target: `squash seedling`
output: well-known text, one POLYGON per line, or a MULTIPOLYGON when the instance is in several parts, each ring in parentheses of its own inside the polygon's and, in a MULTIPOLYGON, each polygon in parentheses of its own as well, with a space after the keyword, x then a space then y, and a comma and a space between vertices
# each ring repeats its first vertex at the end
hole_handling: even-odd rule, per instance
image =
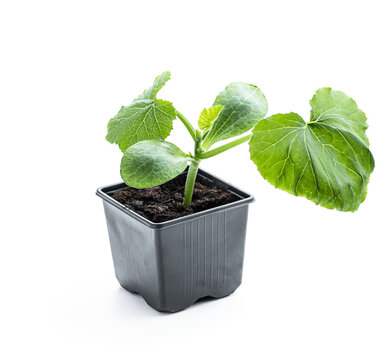
POLYGON ((200 162, 249 141, 250 157, 257 167, 261 175, 274 186, 297 196, 302 196, 327 208, 354 212, 365 199, 369 178, 374 166, 374 160, 369 148, 369 142, 365 132, 367 127, 365 114, 357 107, 356 102, 342 92, 326 88, 318 89, 310 102, 311 108, 310 121, 306 122, 297 113, 278 114, 265 118, 268 106, 266 98, 257 86, 238 82, 229 84, 217 97, 212 107, 203 110, 198 121, 199 129, 195 129, 187 119, 168 101, 157 99, 157 93, 170 78, 170 72, 164 72, 156 78, 152 86, 141 94, 128 106, 123 106, 115 117, 108 122, 107 141, 118 144, 124 154, 121 163, 121 176, 126 184, 135 188, 147 188, 162 184, 181 174, 189 164, 184 194, 184 204, 190 206, 194 185, 200 162), (175 145, 164 140, 170 135, 176 117, 183 123, 194 141, 194 154, 186 154, 175 145), (216 148, 210 148, 217 143, 241 135, 241 136, 216 148))

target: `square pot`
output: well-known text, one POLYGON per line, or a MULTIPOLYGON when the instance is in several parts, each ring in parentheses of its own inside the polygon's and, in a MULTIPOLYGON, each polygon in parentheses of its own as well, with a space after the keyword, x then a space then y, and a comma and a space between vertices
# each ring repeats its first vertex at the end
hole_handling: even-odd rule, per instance
POLYGON ((217 298, 224 297, 234 292, 241 283, 242 275, 248 208, 250 202, 255 201, 252 196, 200 169, 199 168, 197 180, 206 185, 214 185, 238 195, 238 200, 234 202, 183 217, 159 223, 152 222, 134 212, 115 200, 109 195, 128 186, 124 183, 98 188, 97 194, 103 201, 116 276, 121 286, 128 291, 140 294, 150 306, 159 311, 174 312, 184 309, 199 299, 208 296, 217 298))

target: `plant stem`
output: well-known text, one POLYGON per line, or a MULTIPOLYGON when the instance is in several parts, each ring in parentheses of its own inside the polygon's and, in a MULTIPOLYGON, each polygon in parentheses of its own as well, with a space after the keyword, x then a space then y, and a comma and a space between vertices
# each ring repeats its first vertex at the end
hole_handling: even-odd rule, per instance
POLYGON ((201 159, 205 159, 214 156, 234 147, 250 140, 253 134, 249 134, 245 136, 228 143, 209 151, 200 154, 199 157, 201 159))
POLYGON ((200 160, 196 159, 192 159, 192 160, 189 166, 186 182, 185 186, 184 197, 184 205, 189 206, 191 205, 194 186, 197 174, 200 161, 200 160))
POLYGON ((200 131, 196 129, 195 134, 195 138, 194 155, 189 166, 188 171, 185 187, 184 194, 184 202, 183 200, 184 205, 188 206, 192 205, 191 204, 193 194, 194 186, 197 174, 200 161, 199 156, 201 153, 201 144, 202 140, 200 131))
POLYGON ((196 132, 191 123, 186 119, 184 115, 183 115, 178 111, 176 110, 177 117, 180 119, 185 126, 192 137, 194 141, 195 140, 196 142, 196 132))

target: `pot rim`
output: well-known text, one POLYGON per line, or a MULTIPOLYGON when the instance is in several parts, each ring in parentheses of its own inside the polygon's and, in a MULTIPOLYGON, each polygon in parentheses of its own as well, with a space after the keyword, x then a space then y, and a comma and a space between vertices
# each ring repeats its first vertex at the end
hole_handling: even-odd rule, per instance
POLYGON ((223 185, 227 190, 232 192, 240 198, 233 202, 202 211, 159 223, 153 222, 145 218, 114 199, 109 195, 115 191, 129 187, 123 182, 117 183, 110 185, 99 187, 96 192, 96 195, 138 221, 144 224, 150 228, 162 228, 171 226, 183 222, 207 215, 213 213, 228 209, 237 207, 254 202, 255 200, 254 196, 213 175, 206 171, 199 168, 198 170, 198 174, 217 183, 222 186, 223 185))

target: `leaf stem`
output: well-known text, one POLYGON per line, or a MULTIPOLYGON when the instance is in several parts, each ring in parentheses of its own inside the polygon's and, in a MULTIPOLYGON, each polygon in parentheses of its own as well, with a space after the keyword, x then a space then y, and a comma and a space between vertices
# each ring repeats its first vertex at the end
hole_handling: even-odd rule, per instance
POLYGON ((185 187, 184 196, 184 202, 183 200, 184 205, 189 206, 191 205, 194 186, 197 174, 200 161, 200 160, 196 159, 192 159, 189 166, 188 171, 185 187))
POLYGON ((202 152, 201 144, 202 140, 202 138, 201 134, 199 130, 196 130, 195 144, 194 149, 194 157, 198 159, 199 159, 200 155, 202 152))
POLYGON ((186 118, 185 116, 181 114, 177 109, 176 111, 177 117, 180 119, 185 126, 192 137, 195 142, 196 140, 196 131, 192 125, 186 118))
POLYGON ((205 159, 219 154, 234 147, 250 140, 253 134, 249 134, 245 136, 228 143, 209 151, 200 154, 199 157, 201 159, 205 159))

